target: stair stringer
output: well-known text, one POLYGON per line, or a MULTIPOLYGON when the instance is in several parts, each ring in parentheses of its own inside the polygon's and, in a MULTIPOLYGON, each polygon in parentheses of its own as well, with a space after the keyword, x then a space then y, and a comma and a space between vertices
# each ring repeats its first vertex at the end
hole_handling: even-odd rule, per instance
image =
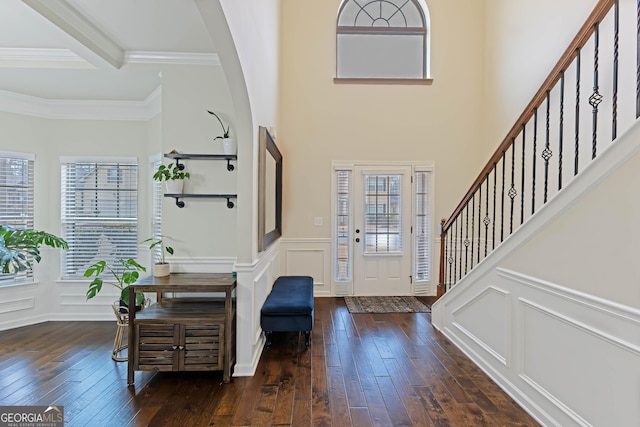
MULTIPOLYGON (((547 265, 529 266, 525 274, 522 269, 514 269, 513 259, 521 253, 529 251, 534 240, 538 251, 545 249, 539 237, 547 227, 556 227, 566 221, 572 210, 594 193, 601 193, 609 180, 616 180, 616 174, 637 170, 636 177, 640 176, 640 125, 637 121, 565 187, 432 306, 432 324, 465 353, 519 404, 543 425, 602 425, 613 426, 640 425, 640 332, 640 294, 626 302, 616 301, 571 286, 571 271, 562 273, 562 280, 548 280, 547 265)), ((631 241, 640 236, 640 216, 627 215, 631 223, 631 241)), ((628 274, 607 287, 625 282, 637 285, 638 275, 628 274)), ((563 243, 562 251, 572 251, 571 246, 584 243, 568 241, 563 243)), ((638 188, 637 180, 624 182, 631 188, 638 188)), ((637 213, 638 202, 634 202, 632 213, 637 213)), ((607 246, 610 251, 617 250, 614 244, 607 246)), ((628 271, 637 271, 639 267, 631 266, 628 271)))

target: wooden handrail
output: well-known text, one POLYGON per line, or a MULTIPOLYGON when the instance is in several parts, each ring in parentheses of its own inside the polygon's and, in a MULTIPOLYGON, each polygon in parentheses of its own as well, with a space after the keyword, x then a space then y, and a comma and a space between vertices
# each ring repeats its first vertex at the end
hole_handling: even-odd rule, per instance
POLYGON ((441 233, 444 234, 451 226, 483 182, 488 173, 493 170, 494 165, 502 158, 503 153, 512 145, 513 141, 522 131, 522 126, 529 122, 538 107, 544 102, 548 91, 552 90, 561 77, 562 73, 568 68, 576 57, 578 52, 587 42, 594 32, 595 26, 603 20, 614 4, 616 0, 600 0, 558 62, 531 101, 517 120, 509 132, 480 173, 470 188, 447 221, 442 226, 441 233))

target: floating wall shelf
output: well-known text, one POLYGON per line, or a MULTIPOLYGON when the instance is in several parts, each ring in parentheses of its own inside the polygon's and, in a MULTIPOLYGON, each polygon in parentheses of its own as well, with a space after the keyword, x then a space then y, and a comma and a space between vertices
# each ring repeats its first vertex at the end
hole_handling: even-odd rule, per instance
POLYGON ((185 206, 185 202, 179 199, 186 198, 227 198, 227 207, 231 209, 234 207, 234 203, 230 200, 237 198, 237 194, 164 194, 165 198, 166 197, 176 198, 176 204, 179 208, 183 208, 185 206))
POLYGON ((180 170, 184 170, 184 164, 180 163, 180 159, 212 160, 227 160, 227 171, 234 171, 234 166, 231 162, 231 160, 236 160, 238 155, 220 154, 194 154, 172 153, 166 153, 164 157, 176 160, 176 165, 180 170))

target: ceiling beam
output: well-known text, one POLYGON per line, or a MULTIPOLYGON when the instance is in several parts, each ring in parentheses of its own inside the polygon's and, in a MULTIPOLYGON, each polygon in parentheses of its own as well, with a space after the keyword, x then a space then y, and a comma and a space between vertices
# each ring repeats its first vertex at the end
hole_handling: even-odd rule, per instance
POLYGON ((102 68, 106 65, 118 69, 123 65, 125 54, 124 50, 95 26, 84 16, 64 0, 21 0, 26 4, 70 36, 73 41, 68 48, 96 67, 102 68))

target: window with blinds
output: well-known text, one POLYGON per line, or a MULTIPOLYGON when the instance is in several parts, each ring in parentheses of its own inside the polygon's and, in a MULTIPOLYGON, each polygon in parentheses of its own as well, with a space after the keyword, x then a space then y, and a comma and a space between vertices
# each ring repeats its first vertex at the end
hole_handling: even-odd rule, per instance
POLYGON ((350 244, 351 240, 350 236, 351 232, 351 180, 352 172, 349 170, 336 170, 336 206, 335 219, 336 229, 335 252, 336 256, 335 263, 335 280, 339 282, 351 281, 351 249, 350 244))
POLYGON ((111 264, 118 259, 137 258, 137 203, 138 199, 137 180, 138 168, 135 159, 117 160, 110 159, 102 161, 75 159, 62 159, 61 170, 61 205, 62 233, 69 245, 69 250, 63 252, 62 267, 62 278, 81 278, 87 267, 100 260, 104 260, 111 264))
MULTIPOLYGON (((34 225, 34 164, 35 156, 31 154, 0 152, 0 224, 10 226, 17 229, 32 229, 34 225)), ((16 274, 0 274, 0 285, 10 283, 33 282, 33 273, 30 269, 16 274)))
POLYGON ((365 216, 365 226, 364 233, 365 253, 402 253, 402 236, 401 203, 402 198, 401 189, 401 175, 389 175, 365 174, 364 178, 365 216))
MULTIPOLYGON (((155 241, 162 239, 162 203, 164 195, 162 188, 162 182, 154 180, 152 182, 152 236, 155 241)), ((153 248, 152 258, 154 263, 160 262, 162 246, 158 245, 153 248)), ((158 160, 152 163, 152 170, 156 171, 162 162, 158 160)))
POLYGON ((429 172, 423 171, 417 171, 415 174, 415 234, 414 238, 415 244, 415 254, 414 258, 415 266, 415 279, 417 282, 430 280, 431 244, 430 227, 431 221, 430 196, 429 192, 430 184, 429 180, 430 176, 429 172))

